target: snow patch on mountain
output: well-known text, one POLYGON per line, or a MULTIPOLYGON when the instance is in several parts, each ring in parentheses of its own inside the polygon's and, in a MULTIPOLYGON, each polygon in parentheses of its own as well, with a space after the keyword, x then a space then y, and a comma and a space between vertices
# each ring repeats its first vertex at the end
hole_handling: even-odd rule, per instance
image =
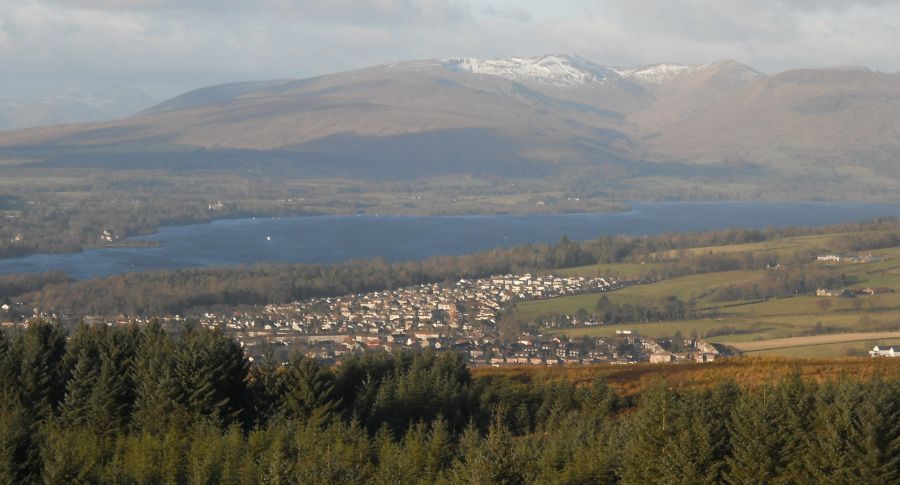
POLYGON ((657 64, 656 64, 652 65, 630 68, 624 68, 618 67, 612 69, 618 74, 625 78, 628 78, 642 82, 654 84, 660 84, 673 78, 684 74, 688 74, 703 69, 706 65, 657 64))
POLYGON ((577 56, 548 55, 535 57, 521 58, 517 57, 490 59, 462 58, 448 58, 441 61, 442 66, 448 70, 495 76, 515 81, 547 85, 555 87, 573 87, 582 85, 607 83, 611 77, 617 77, 615 73, 608 68, 594 64, 577 56))
POLYGON ((735 81, 751 81, 763 75, 749 67, 734 61, 719 61, 710 63, 689 65, 664 63, 635 67, 616 67, 611 69, 624 78, 647 84, 662 84, 678 77, 712 69, 718 69, 726 71, 735 81))

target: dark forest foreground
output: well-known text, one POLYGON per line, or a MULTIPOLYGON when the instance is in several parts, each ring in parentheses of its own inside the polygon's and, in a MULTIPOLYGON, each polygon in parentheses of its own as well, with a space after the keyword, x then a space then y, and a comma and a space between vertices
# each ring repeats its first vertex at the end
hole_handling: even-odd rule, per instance
MULTIPOLYGON (((614 370, 593 373, 590 369, 544 373, 479 371, 474 377, 458 354, 366 354, 331 370, 299 355, 283 366, 264 360, 251 365, 236 341, 202 328, 186 328, 177 339, 153 325, 143 328, 81 327, 68 338, 58 325, 34 321, 25 331, 0 336, 0 377, 3 407, 0 413, 0 483, 713 483, 897 483, 900 463, 900 382, 894 362, 854 360, 787 365, 785 361, 756 359, 715 364, 704 379, 676 378, 671 366, 658 367, 674 379, 651 378, 636 396, 622 385, 622 374, 614 370), (815 368, 829 369, 818 382, 803 375, 815 368)), ((636 368, 636 380, 651 367, 636 368)))

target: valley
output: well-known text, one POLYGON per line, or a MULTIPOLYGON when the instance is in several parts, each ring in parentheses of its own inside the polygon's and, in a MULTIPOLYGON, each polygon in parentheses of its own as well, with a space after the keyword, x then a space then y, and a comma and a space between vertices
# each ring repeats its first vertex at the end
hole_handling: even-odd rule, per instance
POLYGON ((422 261, 387 263, 382 260, 362 260, 334 265, 279 265, 131 273, 76 282, 61 280, 50 273, 30 279, 13 274, 0 279, 0 293, 4 292, 16 319, 28 320, 30 307, 42 309, 36 316, 75 322, 82 319, 127 326, 159 319, 176 329, 185 318, 238 335, 248 348, 273 339, 291 348, 298 346, 327 360, 343 355, 346 344, 398 348, 428 346, 466 351, 473 362, 509 364, 524 359, 530 364, 579 363, 600 359, 638 361, 653 357, 669 346, 716 344, 718 352, 765 356, 830 357, 862 355, 876 345, 889 347, 900 342, 900 239, 895 218, 884 218, 865 223, 851 223, 821 228, 730 229, 704 233, 668 233, 650 237, 618 236, 579 242, 564 239, 554 244, 533 244, 463 256, 441 256, 422 261), (852 262, 830 262, 835 253, 852 262))

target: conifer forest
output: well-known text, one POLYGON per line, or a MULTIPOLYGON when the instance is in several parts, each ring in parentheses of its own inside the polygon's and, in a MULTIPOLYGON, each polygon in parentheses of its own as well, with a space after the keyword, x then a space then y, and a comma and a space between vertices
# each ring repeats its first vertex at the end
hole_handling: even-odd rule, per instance
POLYGON ((238 342, 216 331, 188 325, 174 335, 153 324, 143 327, 81 326, 70 333, 52 322, 34 321, 21 331, 0 333, 0 483, 192 483, 322 483, 634 484, 655 483, 898 483, 900 479, 900 381, 890 375, 850 375, 814 381, 794 372, 785 377, 752 383, 722 378, 709 385, 673 386, 661 377, 637 395, 620 395, 602 377, 579 383, 565 379, 530 379, 499 373, 473 373, 457 353, 366 353, 331 368, 298 354, 283 364, 266 357, 251 363, 238 342))

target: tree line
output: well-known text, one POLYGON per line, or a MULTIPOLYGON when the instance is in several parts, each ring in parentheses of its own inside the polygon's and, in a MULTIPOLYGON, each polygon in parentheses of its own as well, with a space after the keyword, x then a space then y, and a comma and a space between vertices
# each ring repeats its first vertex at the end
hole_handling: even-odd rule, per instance
POLYGON ((765 274, 760 281, 748 283, 729 285, 716 289, 709 298, 713 301, 757 300, 784 297, 813 292, 818 288, 842 288, 852 283, 852 279, 843 273, 819 267, 814 264, 788 271, 770 271, 765 274))
POLYGON ((537 322, 522 322, 521 327, 526 327, 528 323, 532 323, 532 330, 536 332, 543 326, 565 327, 572 323, 571 316, 578 323, 584 323, 592 320, 597 323, 608 325, 622 323, 658 321, 671 321, 697 318, 699 313, 690 302, 685 302, 676 296, 672 295, 663 298, 649 299, 643 303, 633 302, 618 303, 612 301, 604 294, 597 301, 592 312, 580 307, 572 316, 559 314, 545 315, 537 319, 537 322))
POLYGON ((803 381, 798 374, 750 389, 725 379, 710 388, 672 388, 661 380, 636 398, 620 398, 601 378, 579 385, 567 380, 531 380, 494 375, 474 379, 460 355, 423 353, 365 354, 330 369, 298 354, 284 365, 264 356, 252 365, 238 343, 215 331, 187 326, 174 335, 153 324, 140 328, 81 327, 68 336, 57 324, 36 321, 20 332, 0 332, 0 483, 460 483, 509 484, 542 483, 574 484, 617 483, 896 483, 900 478, 900 381, 876 376, 870 379, 847 378, 819 383, 803 381))

